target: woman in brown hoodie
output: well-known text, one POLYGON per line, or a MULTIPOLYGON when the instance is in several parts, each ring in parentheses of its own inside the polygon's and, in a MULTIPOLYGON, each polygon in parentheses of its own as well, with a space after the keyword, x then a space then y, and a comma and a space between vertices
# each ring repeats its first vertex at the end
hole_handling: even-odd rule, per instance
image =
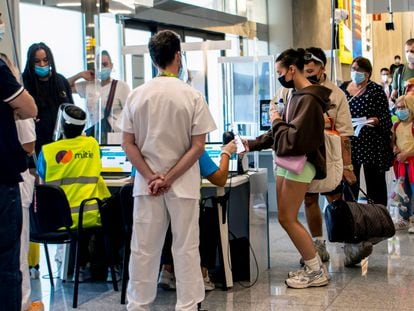
POLYGON ((276 60, 275 66, 282 86, 295 89, 289 99, 285 110, 282 115, 273 107, 269 111, 272 124, 272 129, 268 132, 247 143, 249 151, 259 150, 272 147, 277 156, 295 156, 306 155, 307 161, 301 173, 297 174, 278 166, 275 172, 276 177, 277 203, 279 222, 286 231, 294 244, 304 259, 305 264, 303 269, 288 273, 289 277, 285 283, 291 288, 305 288, 315 286, 323 286, 328 284, 328 274, 316 252, 311 236, 302 224, 297 219, 298 212, 310 182, 314 179, 323 179, 326 175, 326 164, 324 140, 324 119, 323 114, 327 109, 331 90, 319 85, 313 85, 308 81, 303 72, 305 60, 309 55, 302 49, 288 49, 280 54, 276 60))

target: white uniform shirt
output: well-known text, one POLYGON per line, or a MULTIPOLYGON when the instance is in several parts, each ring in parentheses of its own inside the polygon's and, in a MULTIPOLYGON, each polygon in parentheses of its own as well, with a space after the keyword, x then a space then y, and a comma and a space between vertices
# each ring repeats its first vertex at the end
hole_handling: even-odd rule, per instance
MULTIPOLYGON (((155 172, 166 173, 178 162, 191 145, 191 136, 205 134, 217 128, 202 94, 187 84, 178 79, 169 77, 157 77, 132 91, 124 108, 121 123, 122 131, 135 134, 135 142, 149 167, 155 172)), ((200 174, 198 161, 174 182, 170 190, 178 197, 182 198, 199 199, 200 195, 200 174)), ((134 187, 134 196, 143 195, 148 195, 148 187, 147 182, 137 171, 134 187)))
MULTIPOLYGON (((101 119, 104 117, 104 112, 107 102, 111 86, 111 82, 102 87, 98 83, 96 86, 94 81, 80 81, 74 85, 79 96, 86 99, 87 110, 90 127, 97 123, 101 119), (99 115, 98 104, 99 106, 98 100, 101 95, 101 115, 99 115)), ((119 124, 120 115, 130 92, 130 88, 125 82, 118 80, 115 92, 114 98, 110 115, 108 119, 114 131, 117 132, 121 131, 119 124)))
MULTIPOLYGON (((16 125, 18 137, 19 141, 22 145, 27 143, 34 142, 36 139, 35 124, 33 119, 25 119, 23 120, 16 120, 16 125)), ((32 201, 33 196, 34 184, 35 177, 29 173, 28 169, 21 173, 23 180, 24 181, 19 183, 22 205, 23 207, 28 208, 32 201)))
MULTIPOLYGON (((333 120, 335 125, 336 130, 339 132, 340 136, 353 136, 354 132, 352 124, 352 120, 349 105, 344 92, 340 88, 330 81, 331 80, 326 79, 321 85, 326 87, 332 90, 329 98, 333 107, 328 110, 327 113, 333 120)), ((278 90, 275 103, 281 98, 283 98, 286 107, 288 94, 292 90, 282 87, 278 90)))

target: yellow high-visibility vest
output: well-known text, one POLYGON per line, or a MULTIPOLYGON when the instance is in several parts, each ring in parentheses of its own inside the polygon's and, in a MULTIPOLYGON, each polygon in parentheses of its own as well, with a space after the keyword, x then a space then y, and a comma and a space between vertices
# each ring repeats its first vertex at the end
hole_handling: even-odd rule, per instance
MULTIPOLYGON (((46 163, 45 183, 48 184, 60 186, 64 191, 71 207, 73 224, 72 228, 76 228, 78 224, 78 215, 81 202, 85 199, 95 197, 102 199, 109 197, 110 193, 101 175, 101 162, 99 145, 93 137, 79 136, 75 138, 61 140, 42 146, 44 158, 46 163)), ((84 209, 83 224, 84 228, 96 226, 100 226, 101 222, 97 202, 92 200, 84 209)))

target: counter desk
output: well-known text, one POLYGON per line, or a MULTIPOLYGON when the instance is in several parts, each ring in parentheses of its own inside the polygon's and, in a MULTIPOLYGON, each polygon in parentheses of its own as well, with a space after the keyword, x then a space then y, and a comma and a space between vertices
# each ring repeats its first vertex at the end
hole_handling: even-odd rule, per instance
MULTIPOLYGON (((228 201, 225 205, 218 203, 217 209, 219 224, 220 239, 219 244, 219 255, 224 274, 224 290, 233 286, 233 280, 238 281, 254 281, 257 275, 270 267, 269 250, 269 230, 267 174, 267 168, 260 168, 255 171, 250 171, 244 174, 228 178, 225 187, 218 187, 210 183, 207 179, 203 179, 201 185, 201 193, 203 198, 212 196, 217 197, 222 197, 228 192, 228 201)), ((111 179, 104 180, 111 191, 115 191, 127 183, 125 179, 116 180, 111 179)))

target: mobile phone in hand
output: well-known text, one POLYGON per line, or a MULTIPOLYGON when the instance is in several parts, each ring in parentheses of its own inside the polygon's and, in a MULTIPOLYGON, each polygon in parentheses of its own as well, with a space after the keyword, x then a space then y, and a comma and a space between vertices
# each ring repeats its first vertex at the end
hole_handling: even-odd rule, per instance
POLYGON ((239 154, 245 151, 245 148, 243 143, 239 135, 235 135, 234 139, 237 147, 237 151, 235 151, 239 154))

